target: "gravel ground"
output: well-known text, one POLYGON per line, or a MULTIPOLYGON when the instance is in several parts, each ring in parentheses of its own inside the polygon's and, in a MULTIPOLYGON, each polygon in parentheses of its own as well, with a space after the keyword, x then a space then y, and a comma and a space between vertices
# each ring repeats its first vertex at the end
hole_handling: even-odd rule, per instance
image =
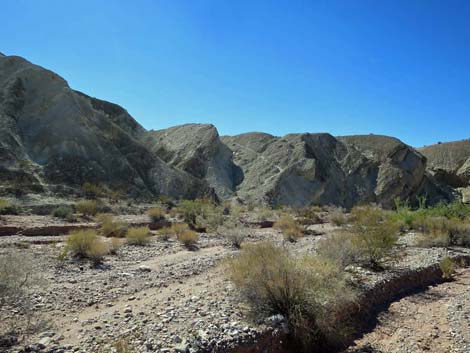
MULTIPOLYGON (((201 234, 198 251, 188 251, 175 241, 162 242, 155 238, 145 247, 123 245, 116 256, 108 256, 102 266, 92 268, 87 262, 59 261, 58 256, 62 252, 64 236, 42 236, 30 237, 20 236, 0 237, 0 254, 19 248, 26 258, 30 258, 48 285, 34 291, 33 300, 36 312, 46 319, 49 325, 31 338, 30 351, 65 353, 78 352, 113 352, 111 346, 120 338, 125 338, 139 352, 185 352, 212 351, 225 352, 243 343, 256 341, 261 335, 279 330, 279 322, 274 319, 255 324, 246 320, 245 308, 238 299, 233 287, 224 274, 223 259, 237 253, 223 237, 212 234, 201 234)), ((378 286, 403 272, 421 268, 434 264, 449 252, 444 249, 426 249, 407 247, 402 257, 386 271, 378 273, 359 268, 350 269, 355 279, 367 288, 378 286)), ((250 229, 247 240, 252 242, 269 239, 282 244, 282 237, 276 230, 269 229, 250 229)), ((298 243, 287 245, 295 252, 314 252, 321 235, 303 237, 298 243)), ((329 224, 312 226, 314 233, 323 234, 334 231, 334 227, 329 224)), ((455 336, 464 343, 466 331, 459 322, 455 320, 455 336)), ((15 318, 15 312, 2 309, 0 313, 2 322, 15 318)), ((454 309, 455 317, 462 321, 467 317, 454 309)), ((463 304, 468 305, 468 296, 459 299, 463 304)), ((457 249, 450 254, 456 255, 461 249, 457 249)))

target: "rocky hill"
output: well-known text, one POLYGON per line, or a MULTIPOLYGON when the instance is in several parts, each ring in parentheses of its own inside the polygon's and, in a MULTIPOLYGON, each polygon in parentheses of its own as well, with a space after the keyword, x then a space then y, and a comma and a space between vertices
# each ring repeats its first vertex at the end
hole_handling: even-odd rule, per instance
POLYGON ((465 201, 470 202, 470 139, 465 140, 436 144, 418 149, 418 151, 426 157, 428 162, 426 166, 436 179, 440 182, 455 188, 459 188, 464 197, 465 201))
POLYGON ((145 147, 140 140, 146 131, 123 109, 114 104, 92 98, 71 89, 65 80, 56 74, 16 56, 0 56, 0 180, 3 192, 15 191, 28 192, 71 192, 86 182, 103 185, 110 189, 134 196, 144 196, 166 194, 175 197, 192 197, 201 196, 211 191, 205 182, 182 171, 169 166, 145 147))
POLYGON ((335 137, 325 133, 288 134, 282 138, 263 133, 248 133, 236 136, 220 136, 214 125, 200 124, 189 124, 156 131, 147 131, 120 106, 91 97, 71 89, 63 78, 20 57, 1 55, 0 60, 0 193, 55 193, 70 194, 78 191, 84 183, 98 184, 109 190, 134 197, 154 197, 162 194, 177 198, 191 198, 216 195, 220 199, 238 198, 243 201, 301 206, 311 204, 332 204, 347 207, 364 202, 375 202, 387 207, 393 206, 393 198, 416 200, 417 195, 426 195, 431 202, 455 197, 453 187, 469 184, 469 142, 442 145, 417 150, 392 137, 372 135, 335 137), (450 152, 439 152, 446 145, 450 152))

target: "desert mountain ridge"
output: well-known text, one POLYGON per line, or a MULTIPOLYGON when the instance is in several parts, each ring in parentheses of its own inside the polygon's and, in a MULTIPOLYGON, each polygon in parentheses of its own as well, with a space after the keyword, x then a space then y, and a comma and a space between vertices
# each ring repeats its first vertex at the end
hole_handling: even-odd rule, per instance
POLYGON ((214 197, 223 200, 235 198, 243 202, 299 206, 314 204, 331 204, 346 207, 365 202, 374 202, 390 208, 396 196, 413 202, 419 196, 426 196, 429 202, 448 201, 467 193, 470 181, 470 140, 435 145, 416 149, 393 137, 377 135, 333 136, 327 133, 295 133, 280 137, 260 132, 246 133, 234 136, 220 136, 216 127, 210 124, 187 124, 160 130, 146 130, 123 108, 118 105, 94 98, 72 89, 62 77, 20 57, 0 55, 0 194, 7 195, 25 193, 71 195, 79 194, 84 183, 99 185, 113 192, 139 199, 150 199, 162 195, 178 198, 214 197))

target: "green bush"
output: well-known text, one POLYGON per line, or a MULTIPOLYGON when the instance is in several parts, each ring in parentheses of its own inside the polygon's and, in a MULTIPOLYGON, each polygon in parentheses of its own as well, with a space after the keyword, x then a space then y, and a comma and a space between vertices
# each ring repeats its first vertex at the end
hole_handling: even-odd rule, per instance
POLYGON ((70 253, 76 257, 89 259, 95 263, 99 263, 103 260, 104 256, 109 253, 109 247, 107 243, 100 239, 97 235, 95 231, 91 230, 79 230, 71 233, 68 237, 66 241, 66 246, 65 251, 70 253))
POLYGON ((157 231, 157 234, 160 239, 164 241, 167 241, 175 234, 171 228, 172 227, 163 227, 157 231))
POLYGON ((150 241, 150 236, 151 236, 148 228, 146 227, 139 227, 137 228, 133 228, 129 229, 127 234, 126 237, 128 244, 142 246, 148 244, 150 241))
POLYGON ((77 203, 75 207, 77 211, 83 215, 83 216, 90 217, 95 216, 98 212, 98 204, 96 201, 92 200, 85 200, 87 201, 82 201, 77 203))
POLYGON ((87 182, 82 185, 82 190, 86 198, 93 199, 104 196, 106 192, 101 186, 87 182))
POLYGON ((54 217, 64 219, 71 219, 73 218, 73 214, 74 212, 72 208, 68 206, 60 206, 53 210, 52 215, 54 217))
POLYGON ((0 199, 0 214, 1 214, 5 211, 10 207, 10 203, 9 201, 4 199, 0 199))
POLYGON ((165 219, 165 211, 162 209, 158 207, 152 207, 154 208, 150 208, 147 213, 151 221, 151 222, 155 223, 165 219))
POLYGON ((250 312, 254 319, 258 319, 279 314, 283 315, 287 322, 290 332, 297 341, 301 343, 306 351, 312 351, 313 347, 321 351, 322 345, 328 342, 340 340, 347 331, 342 325, 346 324, 346 320, 337 320, 343 308, 354 300, 355 296, 353 290, 348 286, 344 272, 334 263, 318 257, 308 256, 298 259, 291 255, 286 248, 267 243, 249 244, 243 247, 239 255, 227 261, 227 272, 230 278, 239 290, 242 297, 249 306, 250 312))
POLYGON ((351 219, 353 223, 351 232, 355 235, 353 239, 355 246, 362 252, 362 256, 365 264, 377 269, 382 268, 383 262, 392 257, 394 248, 398 239, 398 225, 386 217, 383 211, 375 207, 368 206, 366 207, 356 207, 351 210, 351 219))

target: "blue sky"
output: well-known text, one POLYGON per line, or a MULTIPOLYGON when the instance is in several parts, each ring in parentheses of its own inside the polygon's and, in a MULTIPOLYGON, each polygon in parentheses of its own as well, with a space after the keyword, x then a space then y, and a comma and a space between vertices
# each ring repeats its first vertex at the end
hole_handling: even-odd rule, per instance
POLYGON ((414 146, 470 137, 470 0, 345 0, 341 1, 287 0, 266 1, 246 0, 168 0, 104 1, 2 0, 0 51, 8 55, 20 55, 63 76, 72 87, 93 96, 123 105, 146 129, 158 129, 189 122, 214 123, 222 134, 235 134, 250 131, 263 131, 278 135, 293 132, 329 132, 335 135, 367 133, 393 135, 414 146))

